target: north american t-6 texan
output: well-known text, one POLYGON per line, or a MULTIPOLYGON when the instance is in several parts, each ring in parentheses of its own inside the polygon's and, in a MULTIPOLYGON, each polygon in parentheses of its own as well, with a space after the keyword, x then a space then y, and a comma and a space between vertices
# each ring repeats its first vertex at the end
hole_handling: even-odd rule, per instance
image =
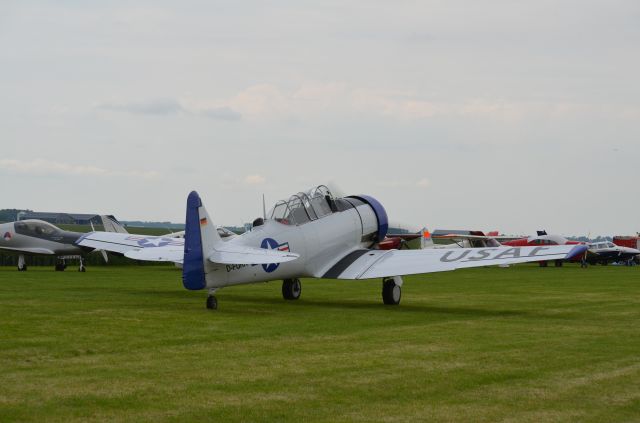
POLYGON ((546 260, 565 259, 584 252, 586 247, 582 245, 522 247, 505 247, 402 250, 379 248, 388 232, 388 216, 382 204, 371 196, 357 195, 335 198, 326 186, 322 185, 308 191, 294 194, 287 200, 277 202, 271 211, 255 221, 251 230, 239 236, 221 236, 206 210, 197 192, 191 192, 187 199, 184 246, 181 239, 172 238, 132 236, 127 234, 92 232, 77 241, 78 245, 122 253, 128 257, 140 260, 182 262, 182 280, 185 288, 191 290, 208 290, 207 309, 217 309, 215 292, 223 287, 276 280, 282 280, 282 294, 286 300, 297 300, 301 294, 301 278, 323 278, 348 280, 371 279, 382 279, 382 298, 385 305, 398 305, 401 299, 402 276, 492 265, 509 264, 546 260))

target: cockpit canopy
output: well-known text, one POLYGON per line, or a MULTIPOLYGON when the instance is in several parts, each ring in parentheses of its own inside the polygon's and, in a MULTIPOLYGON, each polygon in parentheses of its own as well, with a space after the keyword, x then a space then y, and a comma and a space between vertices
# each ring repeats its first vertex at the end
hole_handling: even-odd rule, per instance
POLYGON ((44 236, 50 236, 60 232, 60 229, 53 225, 47 222, 39 220, 26 220, 22 221, 18 221, 14 223, 14 226, 16 233, 29 236, 43 237, 44 236))
POLYGON ((272 219, 284 224, 293 225, 299 225, 304 223, 322 218, 338 210, 335 199, 329 189, 324 185, 320 185, 305 192, 300 192, 291 196, 288 200, 282 200, 276 203, 268 215, 272 219))

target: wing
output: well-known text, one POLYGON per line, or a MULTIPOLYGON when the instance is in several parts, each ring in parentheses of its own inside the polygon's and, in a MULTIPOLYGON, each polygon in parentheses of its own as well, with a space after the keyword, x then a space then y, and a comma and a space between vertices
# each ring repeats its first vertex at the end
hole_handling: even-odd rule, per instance
POLYGON ((340 279, 364 279, 447 271, 463 268, 551 260, 568 259, 584 252, 586 246, 574 245, 564 245, 562 246, 528 247, 467 248, 445 249, 401 250, 356 250, 345 256, 322 275, 314 275, 318 277, 340 279))
POLYGON ((176 263, 182 263, 184 255, 184 246, 165 246, 161 247, 153 248, 131 249, 123 254, 130 259, 146 261, 159 261, 164 262, 168 261, 176 263))
POLYGON ((97 231, 86 234, 76 241, 76 245, 123 254, 127 257, 138 260, 155 261, 166 261, 181 262, 183 259, 184 243, 184 239, 180 238, 173 238, 161 236, 154 236, 134 235, 125 233, 105 232, 97 231))
MULTIPOLYGON (((146 236, 107 232, 92 232, 80 238, 76 243, 81 246, 123 254, 130 259, 149 261, 161 261, 182 262, 184 257, 184 239, 159 236, 146 236)), ((286 262, 297 259, 300 255, 293 253, 274 250, 234 245, 230 243, 224 243, 211 252, 208 258, 211 262, 223 264, 265 264, 286 262)))
POLYGON ((456 234, 444 234, 442 235, 432 235, 433 240, 434 239, 447 239, 458 240, 462 239, 479 240, 496 239, 492 236, 480 235, 456 234))
POLYGON ((53 255, 56 253, 55 252, 49 249, 41 248, 18 248, 2 247, 0 250, 5 250, 10 252, 21 253, 37 254, 46 255, 53 255))

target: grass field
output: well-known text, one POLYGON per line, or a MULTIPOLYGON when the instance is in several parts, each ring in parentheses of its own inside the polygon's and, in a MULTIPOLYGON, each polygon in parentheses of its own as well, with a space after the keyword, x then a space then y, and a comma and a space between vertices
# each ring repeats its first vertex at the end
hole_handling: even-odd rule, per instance
POLYGON ((406 278, 401 306, 382 306, 379 281, 344 282, 324 280, 304 280, 302 298, 296 302, 282 301, 279 282, 220 290, 218 312, 204 309, 205 293, 182 290, 179 271, 169 267, 93 267, 84 274, 72 271, 61 273, 34 267, 23 273, 11 268, 0 268, 0 421, 418 421, 510 422, 573 421, 585 422, 640 421, 640 268, 567 266, 547 269, 526 265, 504 269, 484 268, 406 278))

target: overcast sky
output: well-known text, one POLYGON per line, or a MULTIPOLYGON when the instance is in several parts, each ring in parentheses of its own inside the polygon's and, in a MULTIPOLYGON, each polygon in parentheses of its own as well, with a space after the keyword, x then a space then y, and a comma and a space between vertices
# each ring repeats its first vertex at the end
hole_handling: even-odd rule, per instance
POLYGON ((236 226, 261 214, 263 192, 269 204, 314 185, 333 181, 347 193, 367 193, 381 200, 392 220, 432 228, 498 230, 509 233, 533 233, 537 228, 563 234, 630 234, 640 230, 640 4, 637 0, 361 1, 255 1, 108 1, 5 1, 0 2, 0 208, 27 208, 43 211, 114 213, 121 220, 169 220, 182 223, 187 193, 198 189, 215 223, 236 226))

